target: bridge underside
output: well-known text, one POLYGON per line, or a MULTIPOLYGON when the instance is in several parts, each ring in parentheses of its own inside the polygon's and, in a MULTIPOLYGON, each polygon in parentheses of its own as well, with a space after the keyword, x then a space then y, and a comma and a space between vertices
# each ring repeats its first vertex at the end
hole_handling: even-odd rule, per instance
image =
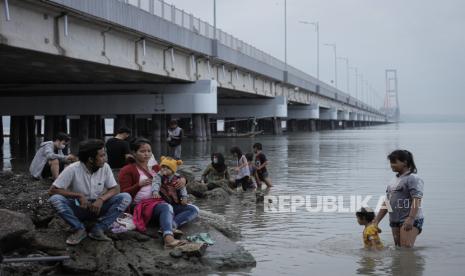
POLYGON ((5 84, 15 84, 60 83, 64 84, 77 83, 166 83, 181 82, 170 78, 156 75, 140 71, 131 70, 110 65, 80 60, 63 56, 51 54, 8 46, 0 44, 0 64, 4 65, 0 67, 0 84, 2 84, 0 92, 8 92, 8 85, 5 90, 5 84))
MULTIPOLYGON (((6 21, 2 12, 0 16, 0 115, 11 115, 11 143, 23 143, 25 138, 29 143, 34 135, 44 133, 46 140, 58 131, 67 131, 80 139, 102 136, 103 118, 115 118, 115 127, 125 125, 132 128, 135 135, 151 136, 155 140, 163 140, 166 132, 166 125, 170 118, 181 118, 180 123, 183 128, 192 130, 192 135, 198 140, 206 140, 217 128, 217 120, 225 120, 225 129, 232 127, 243 132, 251 129, 250 117, 260 118, 256 128, 277 134, 281 133, 286 125, 285 120, 289 121, 288 130, 311 130, 335 128, 343 122, 367 122, 373 120, 384 121, 375 115, 341 93, 322 89, 318 93, 315 84, 301 86, 290 73, 284 79, 283 71, 252 59, 220 45, 219 57, 215 57, 198 49, 147 37, 130 29, 67 10, 69 34, 64 36, 63 8, 52 7, 44 1, 27 1, 11 0, 10 4, 11 20, 6 21), (221 53, 228 50, 230 59, 220 59, 221 53)), ((195 42, 208 50, 211 45, 210 40, 193 34, 178 36, 190 42, 195 42)), ((166 20, 161 20, 157 26, 167 24, 166 20)), ((6 1, 0 1, 2 11, 6 1)))

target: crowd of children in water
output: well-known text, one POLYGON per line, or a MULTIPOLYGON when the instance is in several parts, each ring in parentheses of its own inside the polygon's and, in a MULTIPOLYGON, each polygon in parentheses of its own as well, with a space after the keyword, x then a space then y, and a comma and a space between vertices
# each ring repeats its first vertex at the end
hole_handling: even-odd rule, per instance
MULTIPOLYGON (((124 127, 117 130, 116 135, 105 143, 100 140, 92 139, 80 142, 78 155, 65 155, 63 151, 70 140, 70 136, 59 132, 52 141, 42 142, 30 166, 31 175, 38 179, 51 177, 54 181, 50 189, 50 201, 60 217, 66 221, 74 230, 65 242, 74 246, 88 236, 96 240, 109 240, 105 233, 118 218, 128 212, 132 213, 135 228, 142 232, 146 232, 146 225, 152 220, 158 223, 165 247, 170 249, 187 243, 179 237, 183 234, 179 227, 191 221, 197 217, 199 209, 188 201, 185 177, 177 173, 178 166, 183 163, 181 159, 182 130, 173 119, 168 132, 169 157, 162 156, 159 164, 154 158, 150 141, 140 137, 128 142, 131 131, 124 127), (97 218, 98 223, 88 232, 84 221, 97 218), (116 182, 113 173, 114 169, 119 170, 116 182)), ((355 214, 359 224, 365 226, 363 233, 363 243, 366 248, 379 250, 384 248, 379 236, 381 229, 377 226, 389 211, 389 219, 395 245, 403 247, 413 247, 416 238, 422 231, 424 217, 420 206, 423 195, 423 181, 418 176, 412 153, 406 150, 395 150, 388 157, 392 170, 397 174, 386 189, 387 199, 378 214, 368 207, 363 207, 355 214)), ((269 163, 261 143, 254 143, 251 148, 253 152, 245 153, 236 145, 230 149, 234 164, 234 179, 232 179, 224 155, 218 152, 211 154, 211 162, 202 173, 201 182, 209 190, 217 188, 251 190, 261 189, 263 183, 269 189, 273 185, 267 167, 269 163)))

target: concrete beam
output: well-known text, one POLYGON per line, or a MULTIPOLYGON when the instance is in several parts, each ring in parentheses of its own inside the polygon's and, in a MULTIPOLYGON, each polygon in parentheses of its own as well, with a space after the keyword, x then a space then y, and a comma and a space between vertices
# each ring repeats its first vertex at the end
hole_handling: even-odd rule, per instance
POLYGON ((337 112, 337 116, 338 120, 347 121, 349 120, 349 112, 344 110, 338 110, 337 112))
POLYGON ((287 101, 285 97, 281 96, 277 96, 277 97, 269 99, 266 98, 262 99, 225 99, 220 101, 218 107, 218 114, 212 116, 219 118, 248 118, 252 117, 261 118, 267 118, 271 117, 282 118, 286 118, 288 114, 287 105, 287 101))
POLYGON ((217 112, 217 90, 216 81, 202 80, 195 83, 181 84, 152 85, 153 94, 119 95, 88 95, 56 96, 26 97, 2 97, 0 103, 0 115, 83 115, 126 114, 216 114, 217 112))
POLYGON ((356 121, 357 119, 357 113, 353 112, 349 112, 349 120, 352 121, 356 121))
POLYGON ((322 108, 320 106, 320 119, 323 120, 338 120, 338 113, 336 108, 328 108, 330 109, 322 108))
POLYGON ((288 105, 288 114, 287 118, 290 119, 319 119, 320 117, 320 110, 318 104, 311 104, 309 105, 288 105))

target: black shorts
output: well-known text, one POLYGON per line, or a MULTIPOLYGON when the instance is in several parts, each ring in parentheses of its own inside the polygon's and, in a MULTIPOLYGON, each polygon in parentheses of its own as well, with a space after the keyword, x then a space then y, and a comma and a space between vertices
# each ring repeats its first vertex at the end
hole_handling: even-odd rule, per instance
POLYGON ((266 177, 267 179, 269 175, 267 171, 263 171, 265 172, 257 172, 257 175, 260 181, 265 181, 266 177))
MULTIPOLYGON (((413 225, 415 227, 419 230, 419 235, 422 231, 424 220, 424 218, 418 218, 420 219, 415 219, 413 225)), ((404 221, 399 221, 401 222, 390 222, 390 227, 401 227, 403 225, 404 221)))
POLYGON ((250 177, 248 176, 246 176, 240 179, 236 179, 235 182, 236 188, 240 186, 242 187, 243 191, 245 191, 253 186, 253 183, 250 177))
MULTIPOLYGON (((45 165, 43 169, 41 174, 42 178, 48 178, 52 176, 51 169, 49 162, 51 160, 48 160, 45 165)), ((65 162, 63 161, 59 161, 59 170, 60 174, 64 169, 65 165, 65 162)))

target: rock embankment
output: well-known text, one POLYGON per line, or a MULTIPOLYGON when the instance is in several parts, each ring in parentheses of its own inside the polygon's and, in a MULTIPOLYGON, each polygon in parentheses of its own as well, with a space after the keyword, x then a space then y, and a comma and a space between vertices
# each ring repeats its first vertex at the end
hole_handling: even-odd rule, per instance
MULTIPOLYGON (((51 275, 55 274, 64 275, 70 274, 101 275, 157 275, 202 274, 215 271, 228 271, 253 267, 256 263, 254 257, 242 247, 235 242, 240 236, 239 230, 233 225, 227 222, 222 216, 207 212, 201 211, 198 219, 181 229, 188 235, 204 232, 209 233, 215 244, 207 248, 205 254, 201 257, 191 257, 173 258, 168 250, 163 249, 161 239, 156 237, 155 228, 151 228, 147 235, 133 231, 117 234, 109 234, 113 241, 105 242, 98 242, 88 239, 84 240, 80 245, 72 247, 64 244, 70 229, 55 213, 47 201, 48 197, 47 191, 52 182, 46 180, 38 181, 32 180, 28 175, 8 173, 0 173, 0 249, 5 257, 59 256, 64 255, 71 256, 69 260, 58 263, 17 263, 0 265, 4 275, 51 275)), ((206 200, 228 196, 227 192, 222 192, 220 187, 218 191, 210 191, 211 197, 205 190, 201 200, 206 200)), ((189 179, 191 184, 196 183, 193 179, 189 179)))

